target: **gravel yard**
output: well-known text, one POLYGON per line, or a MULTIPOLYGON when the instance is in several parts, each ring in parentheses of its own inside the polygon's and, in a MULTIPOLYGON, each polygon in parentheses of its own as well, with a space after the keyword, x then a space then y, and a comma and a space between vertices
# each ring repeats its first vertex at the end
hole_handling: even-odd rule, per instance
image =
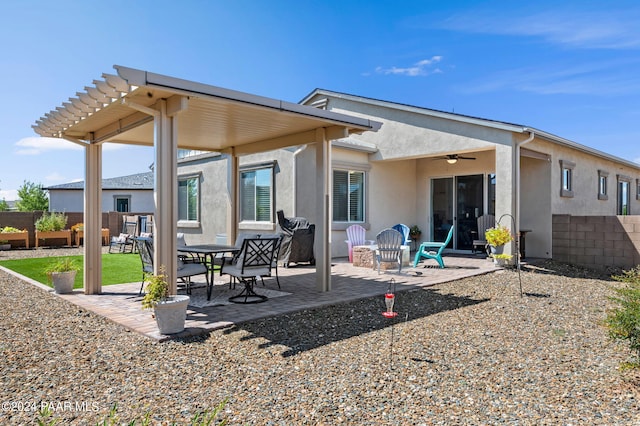
POLYGON ((229 398, 223 412, 230 424, 319 425, 352 424, 356 425, 507 424, 640 425, 640 374, 618 369, 631 354, 625 345, 610 341, 602 324, 613 282, 582 269, 547 261, 520 274, 525 297, 520 297, 517 272, 503 271, 398 294, 396 306, 399 316, 394 322, 379 315, 385 302, 375 298, 241 324, 203 337, 159 343, 127 330, 0 271, 0 351, 3 359, 0 381, 0 424, 35 424, 34 405, 49 404, 62 424, 93 424, 104 419, 112 404, 117 403, 121 423, 152 411, 153 424, 187 424, 192 415, 229 398))

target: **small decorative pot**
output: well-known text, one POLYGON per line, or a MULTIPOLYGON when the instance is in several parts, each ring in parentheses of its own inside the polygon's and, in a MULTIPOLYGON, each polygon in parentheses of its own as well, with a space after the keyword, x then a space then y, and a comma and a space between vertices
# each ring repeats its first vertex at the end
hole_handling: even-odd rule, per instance
POLYGON ((173 296, 170 296, 164 301, 159 302, 154 308, 154 313, 160 334, 174 334, 183 331, 185 327, 186 313, 187 307, 190 299, 189 296, 183 295, 177 295, 173 296))

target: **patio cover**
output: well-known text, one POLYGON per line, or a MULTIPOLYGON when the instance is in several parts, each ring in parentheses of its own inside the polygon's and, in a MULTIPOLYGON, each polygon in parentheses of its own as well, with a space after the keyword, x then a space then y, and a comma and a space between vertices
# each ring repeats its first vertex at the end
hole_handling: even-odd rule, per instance
POLYGON ((378 130, 382 124, 370 120, 185 80, 116 65, 117 75, 105 74, 57 108, 44 115, 32 127, 41 136, 67 139, 85 147, 85 255, 84 282, 86 294, 101 294, 101 211, 102 143, 107 142, 155 146, 155 266, 164 265, 174 294, 176 290, 177 176, 177 148, 221 152, 229 157, 229 199, 227 231, 229 240, 234 241, 238 222, 237 196, 238 156, 311 143, 316 143, 316 204, 317 212, 316 267, 318 288, 324 291, 331 290, 330 264, 331 196, 331 140, 347 138, 350 134, 378 130))

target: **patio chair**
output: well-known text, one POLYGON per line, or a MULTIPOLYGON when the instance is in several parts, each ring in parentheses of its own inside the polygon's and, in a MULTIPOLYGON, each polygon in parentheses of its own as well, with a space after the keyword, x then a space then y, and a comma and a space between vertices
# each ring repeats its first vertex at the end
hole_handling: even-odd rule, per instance
POLYGON ((425 242, 421 243, 416 253, 413 266, 417 267, 419 261, 423 258, 432 259, 436 260, 441 269, 446 267, 442 258, 442 253, 449 243, 451 241, 454 229, 453 225, 449 230, 448 234, 444 242, 425 242))
POLYGON ((396 224, 391 228, 401 233, 403 237, 403 241, 402 244, 405 245, 410 245, 411 241, 412 241, 410 237, 410 229, 407 225, 403 224, 396 224))
MULTIPOLYGON (((184 284, 187 294, 191 294, 191 277, 199 275, 204 275, 206 280, 208 295, 210 291, 209 269, 206 264, 198 262, 194 260, 186 261, 179 259, 178 261, 177 278, 184 284)), ((143 237, 135 237, 134 241, 141 259, 142 265, 143 278, 141 284, 139 295, 143 292, 146 274, 154 272, 153 257, 154 251, 153 242, 153 238, 143 237)))
POLYGON ((378 267, 378 274, 380 274, 380 267, 382 262, 398 262, 398 272, 401 273, 402 265, 402 251, 403 235, 398 231, 391 228, 387 228, 377 234, 376 239, 377 247, 376 256, 378 267))
POLYGON ((345 240, 348 246, 348 254, 349 262, 352 263, 353 261, 353 248, 357 246, 368 245, 373 245, 375 241, 371 240, 366 240, 365 237, 366 232, 365 228, 360 225, 355 224, 350 226, 346 230, 347 236, 347 240, 345 240))
POLYGON ((494 227, 496 225, 495 220, 495 216, 489 214, 485 215, 477 217, 477 232, 472 230, 472 234, 474 237, 472 244, 472 252, 474 253, 478 251, 478 247, 482 247, 482 251, 486 252, 487 248, 487 242, 485 238, 485 231, 490 228, 494 227))
POLYGON ((134 239, 136 235, 137 231, 137 221, 130 221, 125 217, 123 220, 123 225, 122 232, 117 236, 112 236, 109 249, 110 254, 114 248, 118 249, 117 251, 121 253, 132 253, 135 248, 134 239))
POLYGON ((237 279, 244 284, 244 289, 238 294, 229 298, 229 301, 237 303, 259 303, 268 300, 267 296, 257 294, 254 289, 257 278, 270 275, 276 248, 280 238, 278 237, 272 237, 268 238, 244 238, 239 255, 231 263, 223 262, 221 267, 220 274, 227 274, 237 279))
MULTIPOLYGON (((278 267, 279 253, 281 245, 283 238, 283 234, 264 234, 259 236, 262 238, 277 238, 278 240, 275 249, 272 263, 272 267, 275 271, 275 275, 277 284, 279 289, 281 288, 279 281, 278 271, 278 267)), ((271 277, 271 271, 269 274, 261 277, 262 282, 263 286, 265 286, 263 277, 271 277)))

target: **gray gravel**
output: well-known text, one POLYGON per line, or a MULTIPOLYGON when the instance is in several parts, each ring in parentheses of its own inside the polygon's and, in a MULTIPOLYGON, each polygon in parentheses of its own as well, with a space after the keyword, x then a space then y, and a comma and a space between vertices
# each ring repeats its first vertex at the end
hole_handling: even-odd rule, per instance
POLYGON ((158 343, 98 317, 0 271, 0 351, 3 359, 0 381, 0 424, 35 424, 36 414, 26 410, 49 403, 62 424, 93 424, 104 419, 111 405, 117 403, 121 424, 151 410, 154 424, 187 424, 192 415, 229 398, 223 413, 232 425, 332 425, 339 424, 372 425, 493 424, 640 425, 640 374, 620 370, 619 364, 631 358, 627 347, 609 340, 601 322, 605 316, 612 282, 583 269, 547 262, 522 273, 522 286, 527 295, 520 297, 517 272, 506 271, 439 285, 428 289, 397 294, 398 319, 389 321, 380 315, 383 300, 376 298, 247 323, 192 339, 158 343))

